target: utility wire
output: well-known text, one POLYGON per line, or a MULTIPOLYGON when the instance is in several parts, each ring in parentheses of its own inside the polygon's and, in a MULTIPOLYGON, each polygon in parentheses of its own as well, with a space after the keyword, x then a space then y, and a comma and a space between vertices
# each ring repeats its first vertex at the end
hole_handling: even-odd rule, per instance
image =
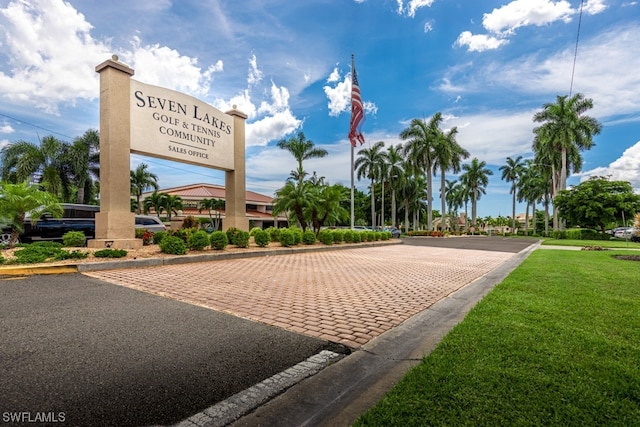
POLYGON ((569 96, 571 98, 574 79, 575 70, 577 58, 579 40, 583 10, 584 0, 581 0, 578 28, 574 55, 573 66, 572 70, 569 96))
POLYGON ((18 119, 14 117, 1 113, 0 112, 0 116, 5 117, 7 118, 26 125, 46 131, 50 133, 59 135, 69 139, 71 140, 75 139, 73 137, 63 134, 59 132, 53 131, 44 127, 28 122, 24 120, 18 119))

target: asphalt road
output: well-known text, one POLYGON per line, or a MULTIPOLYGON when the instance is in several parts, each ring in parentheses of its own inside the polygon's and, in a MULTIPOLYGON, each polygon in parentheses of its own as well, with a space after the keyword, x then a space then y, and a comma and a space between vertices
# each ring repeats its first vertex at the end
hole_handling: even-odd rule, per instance
POLYGON ((78 274, 70 275, 42 276, 0 281, 0 414, 26 412, 35 415, 43 412, 64 413, 65 425, 136 426, 175 423, 297 363, 328 347, 327 342, 196 306, 101 282, 78 274))

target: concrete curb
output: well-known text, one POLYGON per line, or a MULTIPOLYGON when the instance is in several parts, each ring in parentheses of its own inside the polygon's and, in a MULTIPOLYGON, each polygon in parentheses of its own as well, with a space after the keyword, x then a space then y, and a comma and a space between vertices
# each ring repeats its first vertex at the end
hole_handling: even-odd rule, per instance
POLYGON ((57 264, 33 266, 20 266, 0 267, 0 276, 24 276, 42 274, 64 274, 121 269, 154 267, 159 266, 238 259, 267 256, 273 256, 300 253, 309 253, 334 250, 353 249, 386 245, 403 244, 399 238, 393 240, 363 243, 314 246, 300 246, 269 250, 265 250, 253 248, 236 252, 217 252, 187 255, 178 255, 169 257, 126 260, 115 259, 110 261, 100 262, 91 262, 72 264, 57 264))

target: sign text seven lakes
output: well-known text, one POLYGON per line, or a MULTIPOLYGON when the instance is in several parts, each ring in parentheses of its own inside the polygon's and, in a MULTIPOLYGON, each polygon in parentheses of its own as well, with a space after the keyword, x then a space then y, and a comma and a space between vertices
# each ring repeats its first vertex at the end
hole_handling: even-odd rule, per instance
MULTIPOLYGON (((183 140, 198 143, 213 148, 216 142, 213 138, 221 138, 222 134, 231 135, 231 125, 206 112, 200 112, 197 105, 192 105, 193 109, 193 115, 188 114, 188 105, 177 102, 173 100, 151 96, 145 96, 142 91, 135 91, 134 95, 137 100, 136 106, 140 108, 161 109, 159 110, 182 114, 187 117, 208 125, 214 128, 203 126, 197 123, 191 123, 184 121, 180 122, 180 119, 156 112, 152 114, 153 119, 174 127, 169 127, 162 125, 158 128, 160 133, 183 140), (195 131, 197 134, 190 133, 195 131)), ((169 150, 175 152, 208 159, 208 154, 200 151, 190 150, 181 147, 169 146, 169 150)))

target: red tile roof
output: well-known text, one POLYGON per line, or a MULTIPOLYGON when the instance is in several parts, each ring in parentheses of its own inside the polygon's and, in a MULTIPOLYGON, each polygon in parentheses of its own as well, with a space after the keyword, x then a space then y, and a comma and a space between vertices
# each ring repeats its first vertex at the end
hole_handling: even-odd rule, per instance
MULTIPOLYGON (((225 199, 225 187, 223 186, 211 184, 200 183, 183 186, 162 189, 158 191, 172 195, 177 195, 185 199, 197 199, 208 198, 225 199)), ((250 191, 245 192, 246 203, 253 204, 258 204, 269 205, 273 204, 274 198, 250 191)), ((151 193, 143 193, 142 198, 150 195, 151 193)))

